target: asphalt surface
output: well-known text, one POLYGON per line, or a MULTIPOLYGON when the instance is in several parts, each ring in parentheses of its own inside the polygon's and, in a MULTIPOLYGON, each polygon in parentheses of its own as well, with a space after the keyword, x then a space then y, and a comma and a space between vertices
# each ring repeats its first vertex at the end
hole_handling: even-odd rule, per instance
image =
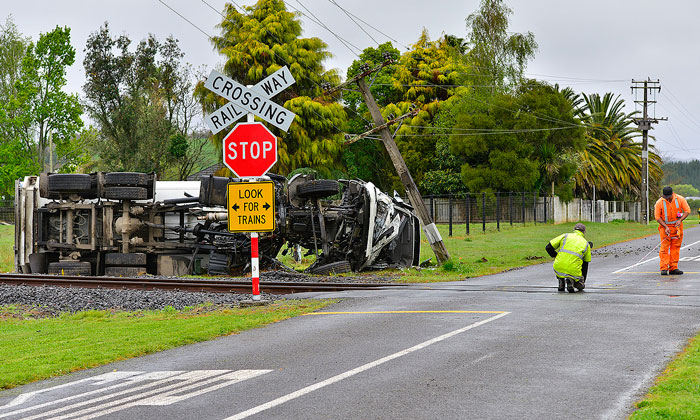
POLYGON ((700 229, 688 223, 681 255, 684 276, 659 276, 658 253, 652 250, 659 242, 656 236, 595 250, 585 293, 558 293, 550 263, 464 281, 357 292, 306 294, 298 297, 341 297, 346 299, 316 315, 303 316, 251 331, 48 380, 0 393, 0 418, 58 419, 246 419, 624 419, 671 358, 700 330, 700 229))

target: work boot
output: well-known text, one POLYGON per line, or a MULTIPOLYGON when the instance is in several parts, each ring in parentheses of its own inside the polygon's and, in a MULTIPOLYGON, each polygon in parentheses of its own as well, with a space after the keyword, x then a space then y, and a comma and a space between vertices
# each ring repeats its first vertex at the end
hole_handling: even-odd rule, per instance
POLYGON ((558 277, 558 291, 561 292, 565 291, 565 279, 560 277, 558 277))
POLYGON ((582 291, 585 287, 585 283, 583 282, 575 281, 573 285, 578 291, 582 291))
POLYGON ((574 286, 573 288, 572 280, 568 278, 566 279, 566 283, 567 291, 570 293, 575 293, 574 286))
POLYGON ((676 268, 677 269, 670 270, 668 273, 671 275, 682 275, 683 273, 684 272, 680 270, 676 268))
POLYGON ((660 274, 663 275, 667 275, 669 274, 668 270, 661 270, 660 274))

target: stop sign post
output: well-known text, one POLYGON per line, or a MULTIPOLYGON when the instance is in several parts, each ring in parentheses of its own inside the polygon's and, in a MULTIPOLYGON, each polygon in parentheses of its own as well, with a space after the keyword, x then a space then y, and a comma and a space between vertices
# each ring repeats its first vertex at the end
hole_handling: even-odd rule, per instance
MULTIPOLYGON (((249 114, 249 122, 237 124, 223 140, 223 163, 240 178, 247 178, 251 181, 266 174, 277 161, 277 137, 261 123, 252 121, 252 114, 249 114)), ((251 272, 253 291, 253 300, 260 300, 259 275, 258 232, 251 232, 251 272)), ((227 206, 232 207, 232 197, 228 197, 227 206)), ((274 193, 271 200, 274 206, 274 193)))
POLYGON ((223 163, 240 178, 261 177, 274 166, 277 161, 277 137, 261 123, 257 122, 238 123, 223 140, 223 163))

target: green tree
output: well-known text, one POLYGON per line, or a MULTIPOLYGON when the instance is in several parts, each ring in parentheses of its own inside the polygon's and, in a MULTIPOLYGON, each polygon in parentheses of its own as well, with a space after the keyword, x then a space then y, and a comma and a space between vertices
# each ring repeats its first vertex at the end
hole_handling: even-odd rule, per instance
POLYGON ((23 37, 9 16, 4 26, 0 24, 0 197, 5 198, 13 197, 15 180, 22 177, 33 173, 37 173, 41 170, 35 158, 31 132, 28 128, 31 124, 30 115, 24 111, 26 100, 22 101, 17 94, 17 83, 22 73, 22 62, 30 42, 29 38, 23 37))
POLYGON ((5 25, 0 25, 0 105, 5 105, 9 102, 10 98, 16 95, 16 82, 20 78, 22 66, 22 61, 25 55, 30 42, 29 38, 23 36, 18 30, 10 15, 6 21, 5 25))
MULTIPOLYGON (((430 182, 423 184, 422 180, 426 173, 436 169, 435 164, 437 160, 436 148, 437 142, 445 134, 444 127, 435 127, 435 122, 441 110, 449 108, 452 104, 448 100, 457 92, 466 88, 457 86, 459 74, 467 70, 452 42, 446 36, 432 42, 427 31, 423 30, 417 42, 397 60, 397 64, 388 66, 381 70, 374 83, 372 89, 385 119, 402 115, 413 109, 417 109, 417 114, 412 118, 404 120, 401 126, 393 125, 390 129, 396 132, 396 143, 417 185, 435 185, 435 176, 441 177, 436 172, 430 182)), ((382 162, 383 171, 374 171, 375 177, 381 178, 378 185, 389 185, 387 189, 403 190, 403 186, 397 176, 380 143, 365 143, 351 148, 351 152, 361 147, 372 153, 375 162, 382 162)), ((389 43, 380 45, 377 49, 369 48, 353 64, 347 73, 349 78, 360 72, 360 66, 365 63, 374 66, 385 61, 384 54, 388 54, 395 59, 399 53, 389 43)), ((350 112, 352 127, 359 132, 369 129, 372 125, 364 125, 371 119, 364 104, 360 103, 358 95, 351 93, 346 96, 351 108, 357 103, 357 107, 350 112)))
MULTIPOLYGON (((223 72, 244 85, 256 83, 286 65, 297 82, 275 97, 275 101, 284 102, 283 106, 298 115, 286 134, 272 126, 268 126, 278 137, 278 162, 272 170, 286 174, 299 167, 312 167, 327 176, 341 168, 341 155, 346 118, 342 105, 328 97, 322 97, 321 82, 328 82, 334 85, 341 82, 336 70, 326 70, 321 63, 331 56, 326 44, 318 38, 301 38, 302 28, 296 14, 288 11, 282 0, 259 0, 252 6, 245 7, 245 14, 241 13, 231 4, 226 4, 223 19, 219 26, 222 34, 212 39, 215 48, 225 59, 223 72)), ((210 112, 224 104, 225 100, 206 90, 203 82, 199 82, 195 91, 204 111, 210 112)), ((223 133, 213 137, 218 146, 223 133)))
POLYGON ((576 167, 567 156, 584 146, 584 132, 573 116, 574 111, 565 96, 549 85, 534 81, 528 81, 513 94, 501 94, 494 97, 488 102, 465 101, 472 109, 458 116, 451 138, 452 151, 465 161, 462 167, 462 179, 471 192, 494 191, 525 191, 553 184, 563 186, 570 182, 576 167))
POLYGON ((482 0, 478 11, 469 15, 466 20, 470 50, 469 57, 474 64, 474 72, 477 76, 477 85, 486 85, 485 81, 490 81, 492 85, 490 89, 492 95, 498 92, 504 92, 517 86, 520 82, 528 60, 534 57, 537 48, 537 44, 532 33, 512 33, 508 31, 509 20, 512 10, 504 4, 503 0, 482 0))
POLYGON ((684 197, 696 197, 700 196, 700 191, 692 185, 688 184, 680 184, 676 185, 672 185, 673 192, 680 195, 684 197))
POLYGON ((662 167, 663 173, 663 185, 682 184, 690 184, 694 186, 700 186, 700 161, 696 160, 689 161, 668 161, 664 162, 662 167))
POLYGON ((196 136, 193 121, 200 111, 198 105, 193 98, 193 69, 181 62, 183 55, 175 39, 170 37, 161 43, 152 35, 138 43, 135 49, 130 49, 131 41, 127 35, 112 36, 106 23, 88 38, 84 62, 87 78, 84 88, 87 110, 96 122, 99 134, 92 145, 98 159, 91 165, 92 169, 156 172, 161 179, 182 179, 194 170, 201 148, 196 136))
POLYGON ((70 43, 70 28, 57 26, 53 31, 40 35, 36 45, 30 43, 22 62, 21 76, 16 84, 17 109, 23 116, 25 130, 31 131, 32 136, 26 136, 33 141, 37 159, 40 165, 46 165, 48 153, 54 153, 48 147, 50 141, 59 148, 74 138, 83 125, 81 118, 82 110, 77 94, 68 94, 62 90, 66 84, 66 68, 75 62, 75 50, 70 43))

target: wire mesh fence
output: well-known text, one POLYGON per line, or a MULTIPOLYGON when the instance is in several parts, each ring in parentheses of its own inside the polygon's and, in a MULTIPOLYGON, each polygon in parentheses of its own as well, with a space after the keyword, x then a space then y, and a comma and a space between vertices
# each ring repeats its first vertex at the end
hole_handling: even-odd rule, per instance
POLYGON ((15 219, 14 206, 14 200, 0 200, 0 223, 5 223, 14 224, 15 219))

